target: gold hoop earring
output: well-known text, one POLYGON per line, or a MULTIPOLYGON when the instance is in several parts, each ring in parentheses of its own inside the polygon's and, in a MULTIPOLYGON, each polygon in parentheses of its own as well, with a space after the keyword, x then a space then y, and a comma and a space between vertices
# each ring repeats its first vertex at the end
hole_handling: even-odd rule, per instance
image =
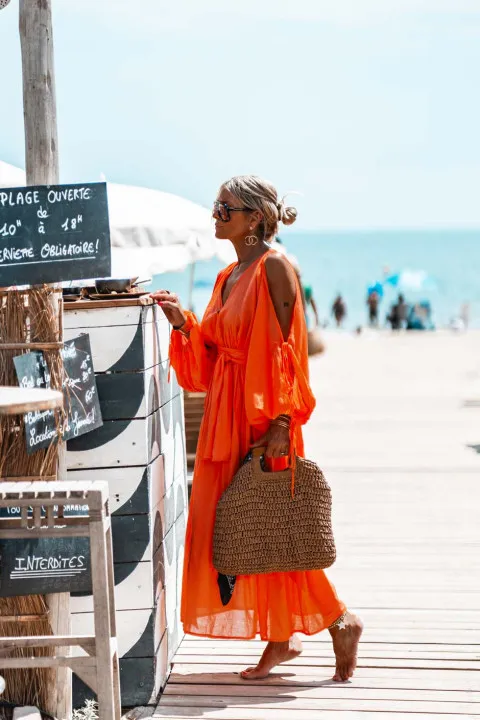
POLYGON ((248 246, 253 246, 257 244, 258 242, 258 237, 254 235, 249 235, 245 237, 245 244, 248 246))

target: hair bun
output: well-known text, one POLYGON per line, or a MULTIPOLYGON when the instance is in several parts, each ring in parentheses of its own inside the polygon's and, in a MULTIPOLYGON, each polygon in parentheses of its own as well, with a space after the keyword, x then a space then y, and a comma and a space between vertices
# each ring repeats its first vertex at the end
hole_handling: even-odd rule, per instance
POLYGON ((296 221, 298 213, 295 207, 289 206, 285 206, 282 200, 277 206, 278 211, 279 215, 279 221, 288 226, 292 224, 296 221))

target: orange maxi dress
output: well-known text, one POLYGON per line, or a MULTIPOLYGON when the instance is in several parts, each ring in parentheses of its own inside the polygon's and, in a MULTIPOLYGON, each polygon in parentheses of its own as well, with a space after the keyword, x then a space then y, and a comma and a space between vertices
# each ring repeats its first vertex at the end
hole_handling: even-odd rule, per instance
POLYGON ((298 455, 303 456, 301 425, 308 420, 315 406, 315 400, 309 385, 306 324, 298 285, 289 338, 285 342, 269 292, 265 266, 269 251, 245 271, 234 285, 226 302, 222 303, 222 289, 235 264, 219 273, 211 299, 201 323, 188 311, 185 329, 190 332, 188 337, 179 332, 172 332, 170 358, 180 384, 188 391, 207 391, 204 416, 199 436, 186 537, 181 614, 185 633, 210 637, 249 639, 259 634, 263 640, 284 641, 295 632, 315 634, 327 627, 346 610, 323 571, 276 573, 238 577, 228 606, 222 604, 217 581, 218 575, 212 564, 212 538, 217 502, 239 467, 251 444, 266 432, 272 419, 283 413, 290 414, 293 422, 293 441, 298 455))

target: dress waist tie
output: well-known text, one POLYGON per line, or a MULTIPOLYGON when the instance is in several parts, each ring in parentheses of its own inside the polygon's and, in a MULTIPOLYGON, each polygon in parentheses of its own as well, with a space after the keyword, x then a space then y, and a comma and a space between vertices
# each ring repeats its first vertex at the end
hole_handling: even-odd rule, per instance
POLYGON ((210 419, 209 426, 204 435, 205 440, 204 457, 215 462, 227 462, 231 456, 230 441, 232 437, 234 417, 234 385, 235 381, 233 369, 230 365, 245 366, 247 357, 245 353, 240 350, 233 348, 217 346, 217 358, 214 369, 210 391, 207 400, 208 405, 215 409, 209 413, 210 419))

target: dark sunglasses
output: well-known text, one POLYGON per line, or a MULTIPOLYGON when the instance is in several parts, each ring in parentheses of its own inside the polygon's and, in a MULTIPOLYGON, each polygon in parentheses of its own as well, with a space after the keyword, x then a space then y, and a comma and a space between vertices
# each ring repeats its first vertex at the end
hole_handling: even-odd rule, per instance
POLYGON ((224 222, 228 222, 232 219, 230 213, 235 211, 244 212, 252 212, 251 208, 241 207, 232 207, 225 203, 218 201, 214 201, 213 206, 213 214, 214 218, 219 219, 224 222))

